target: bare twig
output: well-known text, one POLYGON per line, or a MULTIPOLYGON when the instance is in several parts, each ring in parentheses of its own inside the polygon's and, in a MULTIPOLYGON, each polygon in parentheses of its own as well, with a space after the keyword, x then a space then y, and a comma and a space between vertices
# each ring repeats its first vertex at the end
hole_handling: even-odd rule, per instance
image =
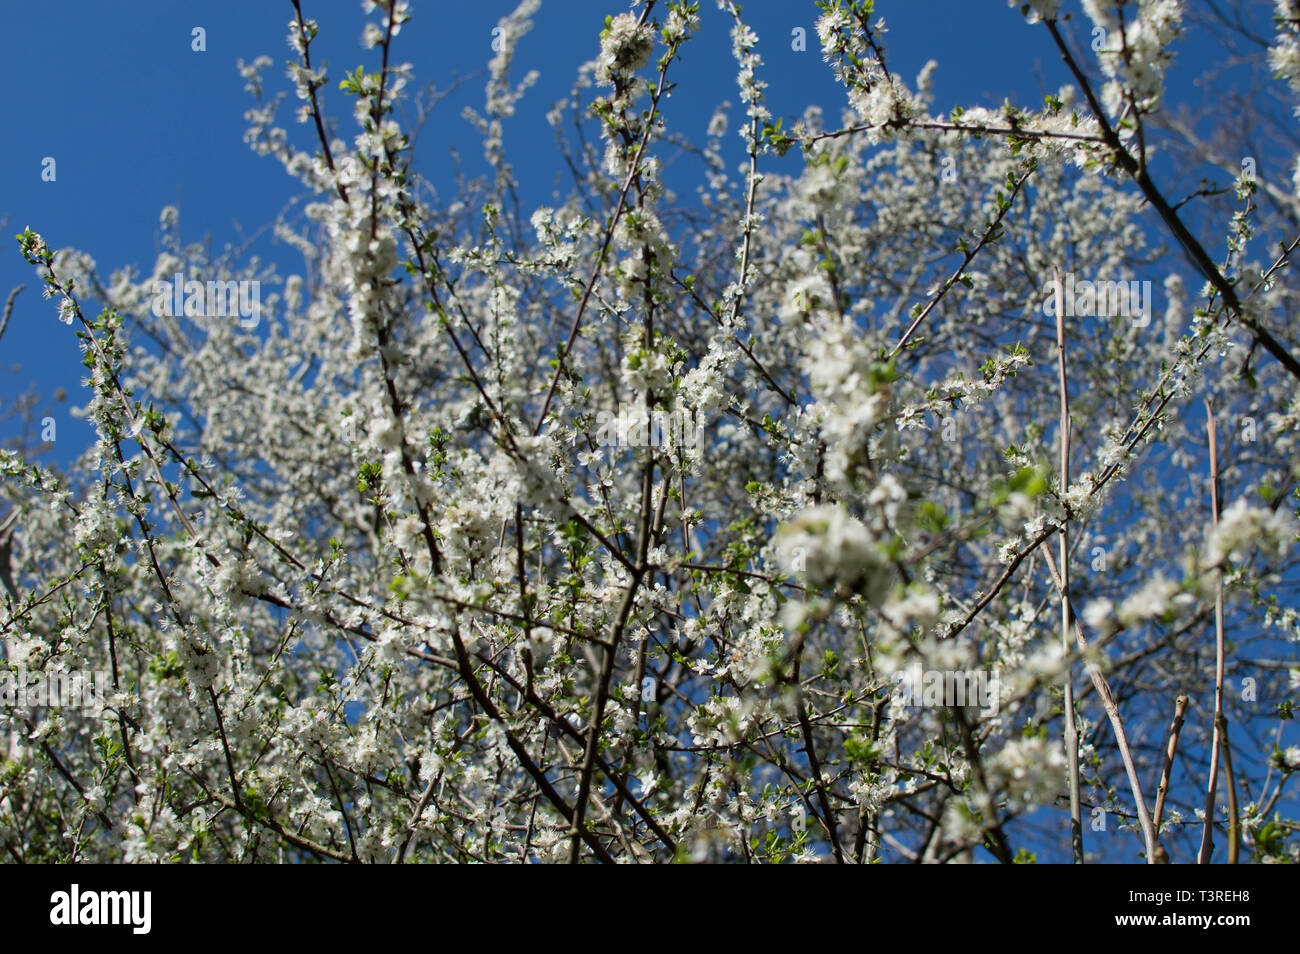
MULTIPOLYGON (((1215 624, 1216 667, 1215 672, 1215 716, 1210 768, 1204 812, 1203 836, 1198 856, 1198 864, 1208 864, 1213 854, 1213 833, 1218 772, 1219 754, 1227 736, 1227 721, 1223 711, 1223 686, 1225 665, 1222 569, 1216 571, 1215 624)), ((1216 529, 1219 523, 1217 440, 1214 414, 1211 401, 1205 398, 1209 452, 1212 523, 1216 529)))
POLYGON ((1159 783, 1153 817, 1153 824, 1158 834, 1164 806, 1170 784, 1173 763, 1189 699, 1186 695, 1180 695, 1176 701, 1175 714, 1170 726, 1169 735, 1161 778, 1159 783))
MULTIPOLYGON (((1071 840, 1074 864, 1082 864, 1084 860, 1080 796, 1080 778, 1078 756, 1078 740, 1072 679, 1068 664, 1064 683, 1065 741, 1069 783, 1071 840)), ((1059 269, 1054 268, 1056 291, 1056 323, 1060 402, 1060 456, 1059 493, 1064 501, 1069 485, 1069 462, 1070 416, 1065 364, 1064 312, 1059 269)), ((1068 513, 1065 513, 1060 530, 1059 590, 1061 607, 1061 635, 1062 649, 1068 661, 1070 651, 1070 630, 1068 513)))
POLYGON ((6 300, 3 313, 0 317, 0 337, 2 337, 7 327, 9 321, 16 297, 26 286, 21 284, 13 289, 9 294, 6 300))
MULTIPOLYGON (((1136 815, 1143 833, 1144 842, 1149 863, 1158 862, 1161 850, 1156 835, 1156 828, 1148 814, 1143 793, 1122 720, 1108 682, 1097 665, 1087 665, 1086 671, 1095 690, 1102 703, 1112 727, 1121 759, 1124 765, 1135 805, 1136 815)), ((1088 644, 1078 618, 1071 605, 1070 614, 1074 627, 1076 639, 1081 651, 1087 651, 1088 644)), ((1042 550, 1054 584, 1059 590, 1063 586, 1049 547, 1042 550)))

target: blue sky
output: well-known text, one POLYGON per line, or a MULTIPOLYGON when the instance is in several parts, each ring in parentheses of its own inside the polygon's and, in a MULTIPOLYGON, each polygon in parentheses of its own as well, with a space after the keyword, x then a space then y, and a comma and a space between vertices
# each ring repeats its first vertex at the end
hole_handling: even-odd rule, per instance
MULTIPOLYGON (((251 103, 235 64, 266 53, 276 65, 265 74, 268 93, 284 88, 285 32, 293 10, 288 0, 179 3, 149 0, 127 4, 63 0, 52 18, 49 6, 6 4, 0 50, 12 76, 25 78, 0 105, 9 148, 0 153, 0 218, 7 217, 0 254, 0 295, 26 282, 0 347, 0 393, 8 396, 32 387, 45 403, 62 387, 70 400, 53 408, 60 434, 52 457, 67 462, 91 435, 67 410, 79 401, 81 368, 74 336, 59 323, 11 237, 29 225, 56 248, 74 246, 92 255, 104 275, 131 263, 148 270, 158 249, 158 215, 165 205, 179 206, 184 239, 235 244, 268 223, 300 191, 274 161, 257 157, 243 141, 243 113, 251 103), (191 30, 198 25, 206 31, 206 52, 191 50, 191 30), (44 158, 56 159, 56 181, 41 181, 44 158)), ((1032 104, 1061 83, 1065 73, 1042 27, 1030 27, 1001 0, 912 0, 877 4, 890 25, 890 66, 910 80, 931 57, 941 64, 936 80, 938 106, 999 103, 1005 96, 1032 104)), ((567 91, 579 65, 594 56, 605 14, 624 8, 608 0, 547 0, 518 51, 517 70, 537 68, 542 76, 506 127, 525 208, 547 202, 561 164, 544 114, 567 91)), ((816 48, 814 4, 780 0, 755 0, 745 6, 746 17, 759 35, 773 115, 797 117, 808 103, 819 103, 835 118, 844 101, 816 48), (808 50, 792 50, 792 30, 807 30, 808 50)), ((398 38, 394 56, 415 66, 417 85, 431 81, 441 88, 483 70, 491 55, 491 28, 515 6, 513 0, 413 3, 415 17, 398 38)), ((708 0, 702 4, 703 29, 673 71, 682 91, 667 107, 670 127, 698 142, 716 103, 736 100, 727 18, 708 0)), ((358 44, 365 17, 357 0, 306 0, 305 11, 323 25, 314 54, 332 68, 324 104, 348 139, 353 131, 348 102, 336 87, 342 72, 375 57, 358 44)), ((453 146, 472 172, 481 162, 481 148, 461 109, 482 103, 482 79, 474 78, 444 102, 419 141, 418 164, 445 191, 453 146)), ((254 248, 263 258, 292 266, 291 251, 264 238, 254 248)), ((282 113, 292 136, 310 133, 292 122, 292 93, 282 113)), ((1181 56, 1195 58, 1202 39, 1192 35, 1181 56)), ((1193 69, 1173 78, 1186 84, 1193 69)))

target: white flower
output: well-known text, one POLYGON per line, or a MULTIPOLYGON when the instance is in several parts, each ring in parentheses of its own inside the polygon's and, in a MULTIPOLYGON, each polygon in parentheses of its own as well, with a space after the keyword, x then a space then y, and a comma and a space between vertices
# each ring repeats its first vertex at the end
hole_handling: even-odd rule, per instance
POLYGON ((645 65, 653 48, 653 33, 650 27, 638 25, 636 17, 629 13, 622 13, 615 17, 602 35, 600 52, 594 77, 600 85, 614 85, 616 77, 629 75, 645 65))
POLYGON ((990 782, 993 787, 1004 791, 1010 800, 1023 808, 1052 803, 1063 787, 1065 768, 1065 760, 1060 746, 1035 738, 1011 740, 989 763, 990 782))
POLYGON ((868 494, 867 502, 872 505, 881 507, 888 523, 892 525, 897 523, 900 505, 908 499, 906 491, 894 475, 886 473, 881 478, 876 487, 868 494))
POLYGON ((1070 514, 1075 517, 1086 515, 1096 508, 1099 501, 1095 493, 1096 481, 1094 476, 1090 473, 1083 473, 1078 480, 1068 488, 1063 496, 1063 500, 1070 514))
POLYGON ((1089 629, 1102 629, 1107 625, 1114 611, 1114 605, 1112 601, 1106 598, 1100 598, 1089 602, 1085 607, 1081 615, 1084 623, 1089 629))
POLYGON ((1154 107, 1162 91, 1164 72, 1172 57, 1169 47, 1181 29, 1182 4, 1177 0, 1140 0, 1136 16, 1127 17, 1121 34, 1120 24, 1114 13, 1116 5, 1108 0, 1084 0, 1084 9, 1105 38, 1105 44, 1097 53, 1100 66, 1112 80, 1103 87, 1103 101, 1109 112, 1117 113, 1124 108, 1124 90, 1130 91, 1139 109, 1147 112, 1154 107))
POLYGON ((112 546, 116 543, 118 535, 115 518, 108 510, 105 501, 97 500, 84 507, 79 516, 74 532, 74 539, 77 546, 91 550, 112 546))
POLYGON ((1148 620, 1162 617, 1171 610, 1183 608, 1195 599, 1189 594, 1183 593, 1177 584, 1158 574, 1148 581, 1136 592, 1131 595, 1120 605, 1117 615, 1121 628, 1137 625, 1148 620))
POLYGON ((1293 0, 1276 0, 1275 7, 1278 30, 1277 38, 1269 50, 1269 65, 1273 72, 1287 81, 1293 92, 1300 93, 1300 4, 1293 0))
POLYGON ((682 11, 674 8, 670 12, 663 28, 663 38, 666 43, 671 43, 683 39, 689 31, 698 28, 699 23, 698 15, 690 13, 684 15, 682 11))
POLYGON ((777 536, 778 552, 788 571, 803 574, 809 583, 815 586, 839 584, 848 586, 860 582, 874 583, 871 592, 877 603, 884 593, 880 586, 887 563, 883 551, 867 526, 849 514, 842 505, 821 505, 806 510, 779 530, 777 536))
POLYGON ((265 583, 255 565, 233 556, 226 556, 213 575, 213 591, 217 596, 229 598, 234 604, 244 602, 246 593, 261 593, 265 588, 265 583))
POLYGON ((85 790, 83 797, 91 809, 95 811, 102 811, 106 805, 105 793, 102 785, 95 785, 85 790))
POLYGON ((1026 4, 1019 0, 1008 0, 1008 6, 1015 7, 1019 6, 1024 12, 1027 22, 1036 23, 1042 20, 1052 20, 1056 19, 1060 6, 1060 0, 1030 0, 1026 4))
POLYGON ((658 778, 652 770, 648 770, 636 777, 640 790, 637 797, 644 799, 651 795, 658 788, 658 778))
POLYGON ((1282 556, 1296 539, 1297 525, 1293 516, 1280 508, 1276 511, 1263 507, 1253 507, 1242 497, 1220 515, 1219 524, 1209 532, 1204 554, 1204 563, 1208 566, 1218 566, 1226 559, 1236 562, 1243 560, 1254 547, 1282 556))
POLYGON ((405 656, 405 647, 401 630, 390 627, 380 634, 375 645, 375 657, 380 661, 389 665, 400 663, 405 656))
POLYGON ((914 625, 923 629, 932 626, 939 616, 940 606, 938 594, 929 588, 914 586, 901 597, 886 602, 880 612, 899 630, 908 630, 914 625))

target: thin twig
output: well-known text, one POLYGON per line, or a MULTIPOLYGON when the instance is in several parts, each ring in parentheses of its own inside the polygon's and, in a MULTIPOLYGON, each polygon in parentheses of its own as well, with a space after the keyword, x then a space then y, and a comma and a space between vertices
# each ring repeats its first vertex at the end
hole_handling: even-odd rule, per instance
POLYGON ((0 337, 2 337, 7 327, 17 295, 25 288, 25 284, 18 284, 9 294, 6 300, 2 316, 0 316, 0 337))
MULTIPOLYGON (((1069 784, 1071 841, 1074 864, 1084 864, 1084 857, 1080 797, 1080 779, 1078 755, 1078 740, 1072 679, 1067 662, 1064 686, 1065 726, 1064 730, 1069 784)), ((1069 483, 1069 455, 1070 417, 1065 362, 1064 315, 1059 268, 1054 268, 1056 295, 1056 323, 1060 402, 1060 457, 1059 492, 1064 501, 1069 483)), ((1062 650, 1068 661, 1070 653, 1070 629, 1068 511, 1063 517, 1060 529, 1060 574, 1061 634, 1062 650)))
MULTIPOLYGON (((1137 771, 1128 742, 1122 719, 1108 682, 1097 665, 1087 665, 1085 669, 1110 721, 1120 756, 1125 768, 1135 806, 1137 819, 1142 830, 1148 863, 1159 863, 1161 850, 1156 835, 1156 828, 1148 814, 1137 771)), ((1050 548, 1044 547, 1042 551, 1054 584, 1061 590, 1061 582, 1050 548)), ((1080 622, 1071 605, 1070 615, 1074 625, 1076 638, 1081 651, 1086 652, 1088 645, 1080 622)))
MULTIPOLYGON (((1159 784, 1153 816, 1153 823, 1158 836, 1164 805, 1170 785, 1173 763, 1189 700, 1186 695, 1181 695, 1176 699, 1175 714, 1170 726, 1165 759, 1159 784)), ((1157 845, 1157 854, 1162 856, 1166 864, 1168 857, 1162 846, 1157 845)))
MULTIPOLYGON (((1208 864, 1213 854, 1213 832, 1220 749, 1227 736, 1227 720, 1223 713, 1224 649, 1223 592, 1222 568, 1216 572, 1217 581, 1215 603, 1215 640, 1216 650, 1214 731, 1208 784, 1204 812, 1203 836, 1198 856, 1198 864, 1208 864)), ((1219 523, 1217 441, 1214 413, 1210 399, 1205 398, 1209 447, 1210 485, 1213 528, 1217 529, 1219 523)))

